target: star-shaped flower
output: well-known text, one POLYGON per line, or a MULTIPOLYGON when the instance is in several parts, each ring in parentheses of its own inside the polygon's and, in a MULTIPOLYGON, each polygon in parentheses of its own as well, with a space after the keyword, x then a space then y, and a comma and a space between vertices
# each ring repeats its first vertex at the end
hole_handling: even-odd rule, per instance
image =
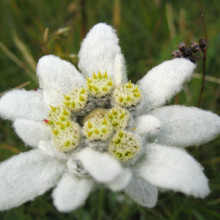
POLYGON ((37 66, 37 74, 40 84, 40 89, 36 91, 14 90, 4 95, 0 100, 0 114, 2 118, 12 120, 15 131, 25 144, 35 149, 15 156, 1 163, 0 168, 0 210, 6 210, 33 199, 54 187, 53 194, 54 204, 59 211, 66 212, 74 210, 83 205, 92 190, 96 182, 104 184, 114 191, 123 191, 139 204, 146 207, 152 207, 157 203, 158 189, 179 191, 189 195, 202 198, 209 194, 208 180, 204 174, 201 165, 187 153, 184 147, 201 145, 215 138, 220 132, 220 118, 214 114, 197 108, 174 105, 161 107, 182 89, 183 83, 191 78, 192 73, 196 65, 182 57, 167 61, 154 68, 135 85, 127 81, 125 62, 114 30, 106 24, 100 23, 92 28, 83 42, 79 54, 79 68, 82 74, 70 63, 52 55, 45 56, 40 59, 37 66))

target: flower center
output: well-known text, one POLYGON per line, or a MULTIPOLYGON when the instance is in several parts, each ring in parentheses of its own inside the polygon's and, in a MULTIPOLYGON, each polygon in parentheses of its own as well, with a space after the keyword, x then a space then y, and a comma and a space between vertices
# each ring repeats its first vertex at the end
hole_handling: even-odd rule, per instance
POLYGON ((120 161, 127 161, 133 158, 139 152, 141 145, 138 137, 128 130, 132 130, 130 124, 133 113, 129 112, 130 107, 134 107, 141 101, 141 96, 138 85, 132 84, 131 82, 114 87, 114 84, 110 76, 109 77, 106 71, 104 74, 98 71, 98 74, 93 73, 92 77, 87 79, 87 84, 85 88, 82 87, 73 89, 70 93, 64 95, 64 99, 63 104, 56 106, 50 106, 51 109, 48 115, 48 120, 45 120, 51 128, 55 147, 61 152, 67 153, 73 151, 79 146, 84 147, 89 146, 88 143, 93 145, 97 142, 102 146, 106 146, 101 150, 107 152, 120 161))

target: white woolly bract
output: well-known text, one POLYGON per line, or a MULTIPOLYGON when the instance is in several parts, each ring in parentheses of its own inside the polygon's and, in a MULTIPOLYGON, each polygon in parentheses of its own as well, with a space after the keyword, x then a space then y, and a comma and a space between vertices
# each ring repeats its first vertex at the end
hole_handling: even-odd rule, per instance
POLYGON ((140 178, 132 178, 129 184, 125 190, 126 194, 128 195, 138 204, 145 207, 151 208, 155 206, 157 202, 158 193, 157 188, 153 186, 144 180, 140 178))
POLYGON ((135 133, 142 134, 150 135, 154 135, 159 132, 160 128, 161 128, 161 124, 160 120, 153 116, 149 115, 143 115, 139 117, 138 117, 136 126, 135 133))
POLYGON ((155 139, 159 142, 163 144, 178 146, 182 147, 193 146, 197 146, 208 142, 212 140, 217 137, 220 133, 220 117, 214 113, 202 110, 194 107, 190 107, 180 106, 175 105, 173 106, 168 106, 159 108, 149 113, 161 120, 162 125, 160 131, 156 136, 155 139))
POLYGON ((184 58, 177 58, 172 60, 166 61, 150 70, 139 82, 141 92, 142 96, 142 101, 139 107, 140 110, 146 113, 150 110, 160 106, 164 104, 168 101, 177 93, 182 90, 183 83, 190 80, 191 76, 196 65, 190 61, 184 58))
MULTIPOLYGON (((92 28, 89 32, 86 37, 81 44, 81 48, 79 52, 79 68, 84 74, 88 76, 92 76, 93 72, 98 73, 99 70, 101 73, 105 73, 106 70, 108 74, 114 79, 114 64, 116 55, 121 54, 121 50, 118 44, 119 41, 114 29, 110 26, 104 23, 99 23, 92 28)), ((121 67, 120 70, 125 70, 125 67, 121 67)), ((121 57, 120 62, 124 60, 121 57)), ((119 64, 124 65, 124 62, 119 64)), ((124 55, 119 55, 122 56, 124 55)))
POLYGON ((74 210, 78 208, 84 204, 92 189, 93 185, 93 181, 89 178, 78 178, 75 176, 71 174, 67 173, 62 178, 55 189, 54 190, 52 195, 53 197, 55 207, 61 212, 69 212, 74 210))
POLYGON ((6 210, 20 205, 27 201, 33 200, 36 197, 43 194, 48 190, 56 185, 61 175, 64 171, 64 167, 62 163, 55 159, 49 158, 39 150, 33 150, 28 152, 19 154, 18 156, 15 156, 10 159, 5 161, 0 164, 0 210, 6 210))
POLYGON ((80 160, 84 168, 89 172, 91 176, 99 182, 102 182, 107 183, 112 181, 117 177, 123 172, 123 169, 118 161, 108 154, 106 153, 101 153, 91 149, 87 147, 82 150, 76 154, 76 158, 80 160))
POLYGON ((41 140, 39 143, 38 147, 39 149, 50 157, 57 158, 57 159, 67 161, 71 155, 72 154, 66 154, 59 151, 58 151, 54 145, 53 140, 41 140))
POLYGON ((140 177, 144 179, 153 185, 160 188, 164 189, 168 189, 182 192, 188 195, 192 195, 196 197, 203 198, 208 195, 210 191, 208 184, 208 180, 204 174, 203 169, 200 164, 183 149, 172 147, 164 146, 156 144, 150 144, 146 146, 146 154, 145 159, 140 162, 137 166, 135 170, 135 174, 140 177))
POLYGON ((37 122, 32 120, 24 119, 18 119, 14 122, 13 126, 17 134, 23 141, 26 145, 33 147, 38 147, 40 141, 43 140, 47 140, 51 139, 51 131, 49 127, 43 121, 41 122, 37 122))
POLYGON ((132 173, 131 169, 127 168, 124 168, 124 171, 113 181, 109 183, 108 184, 109 188, 113 191, 120 191, 125 189, 130 181, 132 177, 132 173))
POLYGON ((37 75, 39 79, 41 89, 42 87, 44 91, 44 100, 47 104, 56 105, 60 104, 63 100, 63 95, 69 92, 74 88, 83 86, 85 83, 85 81, 83 77, 76 69, 72 64, 55 56, 51 55, 46 55, 39 59, 37 66, 37 75))
POLYGON ((118 54, 115 56, 114 67, 114 81, 116 86, 127 82, 127 76, 125 67, 125 63, 124 56, 122 54, 118 54))
POLYGON ((41 90, 35 91, 28 91, 21 89, 23 90, 13 90, 7 93, 1 98, 0 99, 0 117, 4 118, 5 119, 14 120, 18 118, 30 119, 35 120, 42 120, 46 118, 48 111, 48 106, 43 103, 43 94, 41 90))

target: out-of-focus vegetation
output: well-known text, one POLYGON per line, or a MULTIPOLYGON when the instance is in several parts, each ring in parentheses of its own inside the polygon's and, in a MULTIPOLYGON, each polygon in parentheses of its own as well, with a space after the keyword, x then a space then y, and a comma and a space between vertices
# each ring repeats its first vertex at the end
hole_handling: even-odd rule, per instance
MULTIPOLYGON (((24 87, 28 89, 38 88, 38 82, 35 75, 35 69, 38 58, 46 54, 54 54, 77 64, 77 53, 80 47, 80 42, 87 31, 95 24, 99 22, 105 22, 114 26, 120 39, 120 43, 127 62, 129 78, 133 81, 140 79, 149 69, 163 61, 171 58, 171 54, 179 43, 183 41, 189 43, 205 37, 200 16, 203 12, 208 33, 207 74, 201 107, 219 114, 220 100, 220 17, 220 5, 218 0, 209 1, 205 0, 195 1, 190 0, 178 1, 148 0, 139 0, 135 1, 117 0, 108 1, 100 0, 78 0, 74 1, 66 0, 55 0, 51 1, 41 0, 0 0, 0 94, 16 87, 24 87)), ((35 219, 53 219, 114 220, 121 220, 146 219, 157 220, 168 219, 201 220, 220 219, 219 209, 220 205, 220 137, 214 141, 198 148, 188 149, 201 163, 205 168, 205 173, 210 179, 211 195, 203 200, 187 197, 179 193, 166 192, 160 195, 158 205, 152 209, 139 207, 121 193, 116 194, 104 189, 94 192, 88 200, 85 206, 72 213, 62 214, 56 211, 52 204, 50 192, 20 207, 4 212, 0 212, 0 219, 9 220, 20 219, 24 220, 35 219)), ((29 150, 15 134, 9 121, 0 120, 0 162, 19 152, 29 150)), ((196 105, 200 90, 202 69, 202 62, 198 61, 197 73, 189 84, 185 86, 183 92, 175 97, 171 103, 177 103, 185 105, 196 105)))

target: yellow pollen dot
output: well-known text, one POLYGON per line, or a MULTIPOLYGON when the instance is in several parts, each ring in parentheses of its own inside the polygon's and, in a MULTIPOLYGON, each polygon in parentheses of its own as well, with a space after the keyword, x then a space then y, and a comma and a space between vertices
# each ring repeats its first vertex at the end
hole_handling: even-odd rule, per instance
POLYGON ((96 79, 97 79, 97 77, 95 73, 93 71, 93 78, 96 79))
POLYGON ((67 140, 67 142, 66 140, 64 144, 67 148, 70 144, 70 141, 67 140))
POLYGON ((110 80, 107 85, 112 86, 112 84, 113 84, 111 80, 110 80))
POLYGON ((61 116, 60 119, 61 121, 65 121, 65 117, 61 116))
POLYGON ((87 91, 83 88, 82 88, 80 93, 83 94, 87 91))
POLYGON ((97 134, 99 134, 99 130, 97 129, 96 129, 93 131, 97 134))
POLYGON ((67 101, 71 99, 69 98, 71 97, 64 95, 65 100, 67 100, 67 101))
POLYGON ((107 78, 107 71, 105 71, 104 78, 107 78))
POLYGON ((63 111, 63 115, 69 115, 67 111, 64 109, 63 111))
POLYGON ((71 126, 70 125, 70 121, 67 121, 66 124, 67 127, 71 126))
POLYGON ((82 96, 80 96, 79 100, 80 98, 80 101, 85 101, 84 97, 82 96))
POLYGON ((72 108, 75 108, 75 102, 72 102, 71 104, 72 108))
POLYGON ((88 128, 92 128, 92 125, 90 121, 88 123, 88 128))
POLYGON ((52 110, 52 111, 56 111, 56 107, 54 107, 51 105, 49 105, 52 110))
POLYGON ((132 130, 136 130, 136 127, 133 127, 132 130))
POLYGON ((98 87, 94 86, 93 87, 94 91, 98 91, 99 90, 98 87))
POLYGON ((62 102, 67 106, 69 106, 71 104, 68 102, 62 102))
POLYGON ((91 137, 92 136, 92 132, 88 132, 88 137, 91 137))
POLYGON ((102 129, 103 134, 104 133, 107 133, 107 129, 103 128, 105 129, 102 129))
POLYGON ((103 78, 102 77, 102 76, 99 70, 98 75, 99 79, 103 78))
POLYGON ((122 102, 123 102, 124 98, 123 100, 123 97, 119 97, 119 101, 122 102))
POLYGON ((107 87, 103 87, 102 89, 103 91, 107 91, 109 89, 107 87))
POLYGON ((54 129, 52 129, 52 131, 54 135, 58 135, 58 131, 54 129))
POLYGON ((105 117, 102 122, 103 125, 106 125, 107 123, 107 121, 105 117))

